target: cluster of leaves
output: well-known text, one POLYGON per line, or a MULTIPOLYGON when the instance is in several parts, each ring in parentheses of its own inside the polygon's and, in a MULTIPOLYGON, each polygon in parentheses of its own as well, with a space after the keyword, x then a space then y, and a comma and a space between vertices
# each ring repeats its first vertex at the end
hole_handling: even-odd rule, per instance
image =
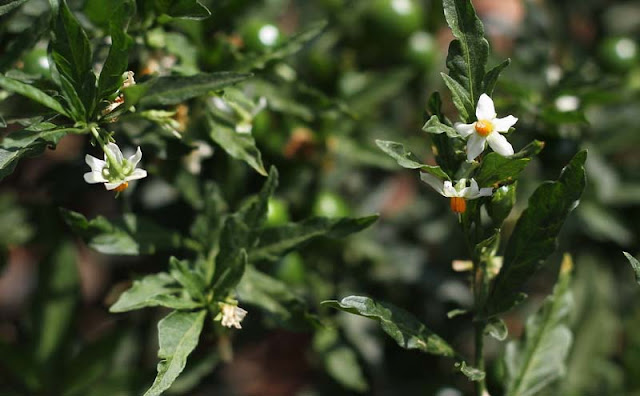
MULTIPOLYGON (((515 202, 517 180, 527 164, 543 147, 543 143, 535 141, 510 158, 491 152, 478 162, 465 162, 464 142, 454 129, 451 121, 443 115, 440 97, 436 92, 429 101, 430 117, 422 129, 433 135, 437 166, 422 164, 398 142, 378 141, 378 146, 404 168, 419 170, 445 180, 474 178, 481 187, 491 187, 497 192, 490 197, 471 201, 460 219, 474 264, 473 287, 476 300, 474 308, 475 320, 488 324, 487 332, 500 340, 506 339, 506 326, 497 317, 522 301, 522 286, 544 263, 557 247, 557 237, 567 216, 577 205, 586 185, 585 171, 586 151, 578 153, 563 170, 557 181, 545 183, 537 188, 529 200, 529 205, 519 218, 505 248, 503 263, 494 280, 490 267, 499 247, 501 229, 515 202), (489 221, 482 221, 482 207, 489 215, 489 221)), ((477 101, 482 93, 492 94, 500 73, 511 61, 507 60, 486 72, 489 49, 482 24, 469 0, 444 0, 444 14, 455 38, 450 45, 447 60, 449 74, 442 75, 462 122, 472 123, 477 101)), ((534 394, 563 372, 555 366, 549 366, 542 372, 530 366, 529 361, 549 361, 549 355, 544 359, 536 354, 549 353, 562 369, 571 341, 571 333, 560 326, 568 308, 563 304, 563 308, 544 308, 528 327, 524 350, 509 348, 507 352, 509 376, 514 378, 507 387, 507 395, 534 394), (547 331, 562 332, 563 336, 544 338, 547 331), (536 378, 530 379, 528 370, 535 372, 536 378)), ((379 320, 383 329, 403 347, 443 356, 458 356, 446 342, 431 332, 417 319, 398 307, 378 303, 366 297, 351 296, 339 301, 329 301, 324 304, 352 313, 379 320)), ((476 368, 469 367, 464 361, 456 365, 472 380, 483 380, 485 374, 476 368)), ((561 277, 555 299, 559 300, 568 286, 568 274, 561 277)))

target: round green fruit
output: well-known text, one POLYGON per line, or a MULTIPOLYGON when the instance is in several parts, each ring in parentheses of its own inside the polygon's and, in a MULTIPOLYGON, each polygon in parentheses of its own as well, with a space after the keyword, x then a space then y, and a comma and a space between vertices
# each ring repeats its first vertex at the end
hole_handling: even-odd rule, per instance
POLYGON ((293 252, 286 255, 279 263, 276 270, 276 276, 281 280, 289 284, 299 284, 304 282, 305 276, 305 271, 304 262, 300 254, 296 252, 293 252))
POLYGON ((379 29, 381 34, 390 35, 396 37, 407 37, 412 33, 420 29, 423 24, 423 20, 422 9, 415 0, 371 0, 370 17, 376 28, 379 29))
POLYGON ((50 66, 49 59, 47 55, 47 50, 43 48, 36 48, 30 52, 25 55, 23 59, 24 66, 23 71, 28 74, 37 75, 47 78, 51 78, 51 71, 50 66))
POLYGON ((287 203, 281 199, 275 198, 270 198, 268 202, 267 218, 266 222, 267 226, 279 226, 284 225, 288 223, 290 219, 287 203))
POLYGON ((598 54, 605 67, 613 71, 621 72, 625 72, 638 65, 640 58, 638 43, 630 37, 611 37, 604 40, 600 45, 598 54))
POLYGON ((407 60, 416 66, 422 69, 429 69, 435 61, 438 49, 436 41, 430 33, 423 31, 416 31, 407 39, 407 53, 406 51, 407 60))
POLYGON ((336 194, 331 192, 326 191, 320 193, 317 197, 312 210, 314 215, 317 216, 332 218, 347 217, 350 213, 350 209, 344 200, 336 194))
POLYGON ((242 38, 245 46, 249 51, 260 52, 276 47, 282 40, 282 34, 279 28, 274 24, 263 21, 255 20, 246 23, 241 29, 242 38))

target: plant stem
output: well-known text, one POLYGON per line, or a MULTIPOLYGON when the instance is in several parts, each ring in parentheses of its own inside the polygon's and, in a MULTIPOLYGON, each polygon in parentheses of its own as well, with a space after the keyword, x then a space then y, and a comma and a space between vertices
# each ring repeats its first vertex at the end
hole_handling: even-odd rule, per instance
MULTIPOLYGON (((486 323, 485 321, 479 321, 474 323, 475 337, 475 358, 474 367, 482 371, 485 371, 484 356, 483 357, 484 338, 484 334, 486 323)), ((478 396, 482 396, 485 392, 486 387, 485 378, 481 379, 482 380, 475 381, 476 395, 478 396)))

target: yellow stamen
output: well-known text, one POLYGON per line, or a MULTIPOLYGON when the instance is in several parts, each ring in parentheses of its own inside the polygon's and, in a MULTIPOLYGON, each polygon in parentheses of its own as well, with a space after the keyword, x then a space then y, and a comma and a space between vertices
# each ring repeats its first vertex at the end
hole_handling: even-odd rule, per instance
POLYGON ((129 184, 129 183, 125 181, 125 182, 121 184, 114 189, 117 192, 121 192, 128 188, 129 184))
POLYGON ((485 137, 487 136, 493 131, 494 127, 492 123, 490 121, 486 120, 478 120, 475 124, 475 129, 477 133, 481 136, 485 137))
POLYGON ((466 202, 464 198, 458 197, 451 197, 450 200, 450 206, 452 211, 456 213, 464 213, 466 210, 466 202))

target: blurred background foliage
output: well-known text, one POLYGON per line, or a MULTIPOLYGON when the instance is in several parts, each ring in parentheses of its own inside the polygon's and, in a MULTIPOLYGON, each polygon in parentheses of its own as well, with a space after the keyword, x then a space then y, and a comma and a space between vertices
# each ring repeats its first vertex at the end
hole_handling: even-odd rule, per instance
MULTIPOLYGON (((456 117, 440 78, 450 37, 439 0, 201 0, 212 14, 204 20, 176 19, 154 13, 156 0, 140 0, 128 33, 136 40, 128 61, 139 82, 151 74, 191 75, 201 71, 251 71, 255 76, 237 87, 256 104, 266 97, 266 108, 254 116, 252 132, 265 164, 277 166, 281 173, 277 198, 270 203, 269 222, 274 225, 315 215, 334 217, 380 213, 381 218, 373 228, 344 240, 314 240, 299 252, 260 268, 287 283, 329 325, 310 332, 281 329, 275 319, 252 310, 234 340, 204 340, 169 393, 179 395, 328 395, 469 394, 472 384, 439 358, 401 350, 369 320, 321 309, 318 302, 358 292, 405 307, 463 352, 472 351, 472 333, 458 318, 447 319, 446 312, 471 305, 467 274, 454 272, 451 261, 467 258, 455 217, 447 210, 447 202, 421 185, 415 172, 401 171, 375 146, 374 139, 403 141, 430 164, 429 135, 421 131, 428 95, 437 89, 445 95, 446 115, 456 117), (234 360, 224 363, 217 351, 234 341, 234 360)), ((474 5, 485 24, 495 57, 490 64, 513 59, 494 92, 497 107, 520 118, 513 140, 516 151, 534 138, 545 142, 545 149, 527 168, 519 184, 517 214, 540 181, 554 179, 577 150, 589 148, 588 189, 562 232, 560 250, 528 286, 529 300, 505 317, 512 338, 522 333, 524 317, 536 310, 553 285, 562 252, 572 253, 575 263, 575 308, 570 316, 575 337, 565 378, 557 384, 557 395, 640 395, 640 311, 638 286, 621 250, 639 254, 640 207, 640 124, 636 119, 640 105, 640 4, 634 1, 580 0, 475 0, 474 5)), ((91 150, 87 137, 70 135, 42 157, 25 160, 0 186, 0 393, 4 395, 140 395, 155 374, 156 324, 163 310, 114 315, 106 311, 134 277, 166 269, 168 255, 153 252, 139 257, 112 257, 94 252, 72 234, 59 215, 58 207, 110 218, 126 207, 172 229, 184 231, 190 224, 200 179, 215 179, 225 199, 234 205, 264 182, 260 175, 210 142, 197 105, 172 107, 173 118, 125 117, 113 127, 132 144, 142 146, 151 176, 115 200, 112 194, 82 181, 84 153, 91 150), (199 156, 185 142, 200 145, 199 156)), ((32 0, 0 18, 0 72, 16 68, 45 87, 50 75, 46 54, 49 5, 43 0, 32 0)), ((104 59, 108 46, 104 38, 110 0, 69 1, 92 41, 98 58, 104 59)), ((489 390, 496 395, 502 392, 501 344, 489 342, 489 390)), ((2 92, 0 112, 4 118, 28 118, 31 108, 2 92)))

